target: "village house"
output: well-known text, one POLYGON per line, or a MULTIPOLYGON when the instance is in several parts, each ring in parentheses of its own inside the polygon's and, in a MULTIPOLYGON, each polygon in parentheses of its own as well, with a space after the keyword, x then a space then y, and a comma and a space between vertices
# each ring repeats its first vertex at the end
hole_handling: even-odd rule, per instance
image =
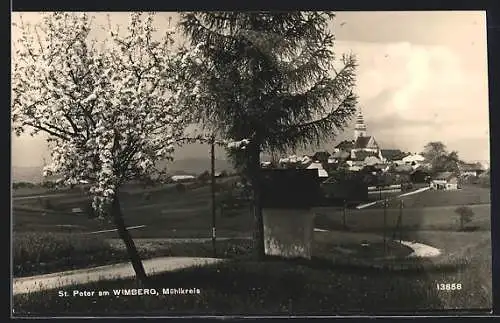
POLYGON ((347 161, 350 157, 350 152, 342 150, 340 150, 336 152, 329 158, 329 162, 332 161, 332 163, 339 163, 347 161))
POLYGON ((458 179, 456 175, 451 172, 442 172, 433 177, 431 181, 430 186, 431 189, 440 190, 455 190, 459 188, 458 183, 458 179))
POLYGON ((412 172, 410 174, 410 178, 413 183, 428 183, 428 182, 430 179, 430 174, 425 169, 420 166, 412 172))
POLYGON ((329 177, 329 175, 327 171, 323 168, 322 164, 318 161, 315 161, 311 163, 306 169, 317 169, 318 171, 318 177, 322 179, 325 179, 329 177))
POLYGON ((401 160, 407 155, 399 149, 381 149, 381 151, 382 157, 385 162, 392 163, 392 162, 401 160))
POLYGON ((270 168, 272 166, 272 162, 270 161, 262 161, 261 163, 261 167, 266 168, 270 168))
POLYGON ((402 162, 407 165, 410 165, 414 168, 412 169, 417 169, 420 165, 421 163, 425 161, 425 159, 421 154, 413 153, 414 154, 410 154, 402 158, 402 162))
POLYGON ((313 156, 312 155, 312 160, 315 161, 325 162, 326 163, 328 159, 331 155, 331 154, 326 151, 318 151, 320 152, 315 152, 313 156))
POLYGON ((173 182, 186 182, 191 181, 196 179, 196 177, 192 175, 174 175, 170 177, 173 182))
POLYGON ((459 163, 459 165, 458 165, 461 176, 478 176, 482 173, 484 172, 483 166, 479 163, 459 163))
POLYGON ((350 152, 354 147, 354 140, 343 140, 343 141, 336 145, 334 149, 334 153, 343 152, 350 152))
POLYGON ((335 146, 331 154, 326 151, 315 152, 312 156, 308 156, 298 157, 294 155, 280 159, 279 163, 283 166, 306 168, 314 164, 320 163, 329 170, 334 169, 339 165, 345 164, 350 171, 357 172, 368 166, 373 166, 384 172, 409 173, 423 165, 424 161, 424 157, 419 154, 413 153, 406 153, 398 149, 381 149, 374 136, 368 135, 367 128, 361 111, 359 111, 356 118, 356 122, 353 135, 353 140, 343 140, 335 146))

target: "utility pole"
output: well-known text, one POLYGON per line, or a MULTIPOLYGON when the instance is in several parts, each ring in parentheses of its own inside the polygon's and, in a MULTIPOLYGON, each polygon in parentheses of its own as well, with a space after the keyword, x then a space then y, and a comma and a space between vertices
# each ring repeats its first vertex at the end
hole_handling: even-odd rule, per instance
POLYGON ((384 203, 383 218, 383 236, 384 254, 385 254, 387 250, 387 203, 387 198, 384 198, 383 203, 384 203))
POLYGON ((216 188, 215 165, 215 137, 213 134, 210 141, 210 145, 211 173, 211 191, 212 213, 212 241, 213 251, 213 255, 215 258, 217 254, 216 251, 216 199, 215 192, 216 188))
POLYGON ((402 199, 400 201, 400 238, 399 240, 400 244, 402 240, 403 228, 403 211, 404 203, 402 199))

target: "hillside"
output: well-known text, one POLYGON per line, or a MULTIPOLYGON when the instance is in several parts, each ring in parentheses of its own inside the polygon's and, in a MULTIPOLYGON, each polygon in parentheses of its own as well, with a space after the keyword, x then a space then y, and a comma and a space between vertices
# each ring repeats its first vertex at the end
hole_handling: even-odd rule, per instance
MULTIPOLYGON (((184 174, 199 174, 205 171, 209 171, 211 166, 209 158, 187 158, 185 159, 174 160, 173 162, 164 162, 160 164, 161 167, 166 166, 170 173, 179 175, 184 174)), ((216 159, 215 163, 215 167, 216 171, 233 171, 233 167, 229 161, 222 159, 216 159)))
POLYGON ((41 173, 42 171, 42 167, 17 167, 13 166, 11 170, 12 170, 11 174, 13 183, 14 182, 40 182, 42 179, 41 173))
MULTIPOLYGON (((170 173, 177 175, 192 174, 196 175, 210 169, 210 162, 209 158, 188 158, 172 161, 174 162, 162 162, 159 166, 166 166, 170 173)), ((20 167, 12 166, 12 182, 29 182, 38 183, 43 180, 42 173, 42 166, 28 167, 20 167)), ((218 159, 216 161, 216 171, 233 171, 231 164, 228 160, 218 159)))

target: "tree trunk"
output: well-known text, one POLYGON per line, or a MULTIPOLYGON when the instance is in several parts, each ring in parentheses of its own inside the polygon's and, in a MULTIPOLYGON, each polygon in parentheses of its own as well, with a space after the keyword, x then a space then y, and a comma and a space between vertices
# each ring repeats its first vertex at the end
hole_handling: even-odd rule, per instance
POLYGON ((254 238, 255 256, 257 260, 263 260, 265 257, 264 234, 264 229, 262 207, 261 193, 260 150, 259 146, 256 144, 252 145, 252 149, 250 157, 250 171, 249 173, 251 177, 252 186, 254 197, 253 210, 253 214, 255 223, 254 234, 254 238))
POLYGON ((126 227, 123 217, 119 200, 118 193, 117 193, 113 201, 112 206, 112 215, 117 229, 120 237, 125 244, 129 258, 134 269, 138 283, 141 287, 145 285, 147 281, 147 276, 138 252, 134 242, 131 236, 126 227))
POLYGON ((216 188, 215 165, 215 137, 212 137, 211 142, 210 156, 211 162, 211 195, 212 217, 212 238, 213 258, 217 257, 216 246, 216 197, 215 192, 216 188))

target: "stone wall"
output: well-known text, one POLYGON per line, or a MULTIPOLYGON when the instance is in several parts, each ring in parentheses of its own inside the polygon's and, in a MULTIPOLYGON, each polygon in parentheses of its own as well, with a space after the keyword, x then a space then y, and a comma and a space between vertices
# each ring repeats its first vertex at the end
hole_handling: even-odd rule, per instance
POLYGON ((264 209, 263 212, 264 227, 265 253, 269 255, 279 256, 289 258, 294 258, 299 257, 309 259, 311 258, 312 249, 311 242, 312 244, 314 225, 314 213, 309 209, 264 209))

